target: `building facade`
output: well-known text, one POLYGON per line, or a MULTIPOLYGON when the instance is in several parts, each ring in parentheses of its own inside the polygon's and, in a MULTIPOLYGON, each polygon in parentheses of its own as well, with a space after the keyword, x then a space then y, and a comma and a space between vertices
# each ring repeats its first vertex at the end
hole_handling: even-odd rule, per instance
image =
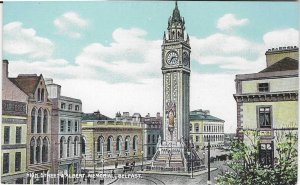
POLYGON ((143 146, 144 158, 148 160, 152 159, 153 155, 155 154, 156 150, 157 143, 162 134, 162 118, 160 115, 160 113, 158 113, 157 112, 156 117, 151 117, 150 114, 146 115, 143 119, 143 137, 144 135, 143 144, 144 142, 143 146))
POLYGON ((210 144, 212 148, 220 148, 224 146, 224 125, 225 121, 221 119, 214 116, 210 115, 210 111, 200 109, 198 110, 191 111, 190 116, 190 132, 193 142, 196 151, 203 150, 205 146, 206 147, 208 143, 208 139, 210 139, 210 144))
MULTIPOLYGON (((46 79, 46 85, 49 96, 48 96, 52 103, 52 125, 56 125, 52 127, 52 146, 53 152, 52 165, 53 173, 58 174, 68 174, 70 175, 80 173, 81 167, 81 152, 80 147, 81 129, 82 104, 81 100, 61 95, 61 86, 57 84, 53 83, 53 79, 46 79)), ((71 179, 66 176, 55 179, 54 183, 65 184, 74 183, 78 183, 78 179, 71 179)))
POLYGON ((8 77, 8 61, 3 59, 2 68, 2 121, 1 128, 2 132, 1 139, 1 183, 18 184, 22 184, 26 183, 27 173, 27 168, 26 159, 27 155, 26 151, 27 143, 27 114, 28 98, 27 94, 17 87, 8 77))
POLYGON ((291 47, 270 48, 266 53, 267 68, 257 73, 236 75, 236 93, 234 97, 237 103, 237 135, 239 139, 243 139, 247 142, 248 140, 243 133, 248 130, 258 131, 260 141, 259 146, 261 163, 269 165, 274 163, 274 159, 277 155, 276 147, 280 137, 288 132, 292 132, 297 133, 298 127, 298 91, 299 87, 298 70, 298 63, 299 51, 298 47, 291 46, 291 47))
POLYGON ((128 112, 124 112, 123 115, 117 112, 115 120, 107 117, 102 114, 98 111, 90 114, 84 114, 82 118, 82 140, 81 142, 83 159, 82 163, 83 169, 99 171, 106 165, 114 165, 118 162, 118 165, 123 165, 127 163, 136 162, 143 160, 142 153, 142 140, 143 136, 141 118, 140 114, 135 113, 133 116, 130 116, 128 112))
POLYGON ((52 103, 48 98, 48 94, 43 76, 41 75, 37 76, 36 74, 22 74, 15 78, 9 78, 12 82, 28 96, 27 127, 27 149, 26 147, 27 155, 27 160, 25 160, 27 163, 27 173, 32 175, 27 178, 27 184, 42 184, 51 183, 50 178, 47 174, 51 173, 51 161, 52 157, 51 146, 52 141, 51 128, 51 121, 52 103), (33 174, 37 174, 34 177, 33 174))

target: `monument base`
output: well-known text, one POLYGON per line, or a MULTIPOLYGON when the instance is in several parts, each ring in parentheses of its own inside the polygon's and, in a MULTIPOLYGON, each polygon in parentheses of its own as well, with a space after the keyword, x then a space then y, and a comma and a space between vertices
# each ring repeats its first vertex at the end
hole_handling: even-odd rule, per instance
POLYGON ((203 162, 200 158, 196 152, 193 147, 189 147, 182 141, 161 141, 163 142, 158 142, 156 152, 152 159, 151 164, 151 169, 159 170, 164 171, 182 171, 187 172, 191 170, 192 168, 195 169, 201 169, 201 166, 203 166, 203 162))

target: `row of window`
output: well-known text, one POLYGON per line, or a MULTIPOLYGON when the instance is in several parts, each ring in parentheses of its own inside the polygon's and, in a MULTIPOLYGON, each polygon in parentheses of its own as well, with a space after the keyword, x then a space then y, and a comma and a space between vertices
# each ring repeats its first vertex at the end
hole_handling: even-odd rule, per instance
POLYGON ((74 139, 74 141, 72 141, 72 137, 70 136, 69 135, 67 142, 64 136, 63 135, 60 139, 60 158, 70 157, 74 156, 78 156, 79 154, 78 148, 79 142, 79 137, 76 136, 74 139), (73 148, 72 146, 73 144, 73 148), (73 149, 73 153, 72 151, 73 149))
MULTIPOLYGON (((204 138, 204 142, 208 142, 209 138, 211 142, 220 141, 224 141, 224 135, 204 135, 203 138, 204 138)), ((197 135, 196 137, 196 142, 197 140, 197 135)))
POLYGON ((32 137, 30 143, 30 164, 47 163, 49 159, 48 154, 49 156, 49 146, 50 148, 49 139, 46 137, 45 136, 42 140, 42 137, 37 138, 37 139, 34 137, 32 137))
MULTIPOLYGON (((224 132, 224 126, 222 125, 204 125, 204 132, 224 132)), ((199 124, 197 123, 195 123, 194 126, 194 132, 200 132, 199 124)), ((192 131, 192 125, 190 125, 190 131, 192 131)))
MULTIPOLYGON (((9 126, 4 126, 4 144, 11 144, 10 142, 11 134, 10 136, 11 127, 9 126)), ((15 135, 15 144, 20 144, 22 140, 22 127, 18 127, 17 125, 15 135)))
MULTIPOLYGON (((131 140, 130 136, 126 136, 124 141, 122 136, 118 136, 116 139, 115 150, 117 153, 121 153, 123 150, 123 142, 124 144, 124 151, 126 152, 130 152, 130 146, 131 140)), ((97 154, 98 152, 101 156, 102 155, 104 154, 104 151, 105 141, 103 136, 99 136, 97 140, 97 143, 95 143, 97 146, 97 154)), ((114 149, 113 144, 114 139, 113 136, 109 136, 106 141, 106 151, 109 153, 114 153, 114 149)), ((135 151, 137 151, 138 147, 138 136, 135 135, 132 140, 132 149, 135 151)), ((86 150, 86 142, 85 138, 82 138, 81 142, 82 146, 82 154, 85 154, 86 150)))
MULTIPOLYGON (((11 164, 10 157, 10 153, 3 153, 3 158, 2 158, 3 160, 2 165, 3 163, 2 172, 4 174, 9 173, 10 171, 10 162, 11 164)), ((21 152, 15 152, 15 167, 14 165, 15 170, 14 171, 16 172, 21 171, 21 152)))
POLYGON ((48 124, 49 120, 48 111, 49 110, 40 108, 39 107, 38 112, 36 108, 33 108, 31 112, 31 133, 47 133, 48 131, 48 124))
POLYGON ((79 121, 77 120, 74 121, 74 125, 72 120, 61 120, 60 123, 60 132, 79 132, 79 121))
POLYGON ((75 111, 80 111, 80 106, 78 105, 72 106, 74 105, 72 104, 68 104, 68 107, 66 103, 62 102, 60 105, 62 106, 60 108, 64 110, 68 110, 73 111, 73 106, 75 111), (67 106, 68 108, 69 109, 66 108, 67 106))
POLYGON ((151 140, 153 144, 156 144, 158 141, 159 135, 152 135, 152 140, 151 139, 151 135, 147 135, 147 143, 150 144, 151 142, 151 140))

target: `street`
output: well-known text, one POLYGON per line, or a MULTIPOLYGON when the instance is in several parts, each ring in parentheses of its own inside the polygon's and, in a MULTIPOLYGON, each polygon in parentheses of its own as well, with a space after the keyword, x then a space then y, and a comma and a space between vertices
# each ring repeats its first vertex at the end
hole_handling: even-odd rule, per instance
MULTIPOLYGON (((195 175, 193 179, 189 176, 173 175, 150 174, 140 174, 140 177, 135 174, 139 174, 135 172, 139 170, 140 170, 140 166, 137 166, 133 172, 131 172, 123 173, 123 170, 121 169, 114 170, 115 174, 115 178, 105 178, 104 180, 104 184, 107 185, 163 185, 180 185, 184 184, 186 185, 190 184, 194 185, 205 185, 207 184, 208 174, 206 173, 196 176, 195 175), (133 177, 135 175, 136 175, 137 176, 133 177)), ((215 177, 221 174, 224 169, 224 161, 217 161, 212 163, 211 162, 211 167, 214 168, 219 168, 216 170, 211 172, 211 184, 215 184, 215 177)), ((99 178, 95 179, 97 180, 91 179, 90 183, 93 184, 100 184, 100 180, 99 178)), ((112 174, 112 170, 105 170, 105 173, 110 175, 112 174)), ((88 182, 86 181, 85 181, 81 184, 85 184, 88 182)))

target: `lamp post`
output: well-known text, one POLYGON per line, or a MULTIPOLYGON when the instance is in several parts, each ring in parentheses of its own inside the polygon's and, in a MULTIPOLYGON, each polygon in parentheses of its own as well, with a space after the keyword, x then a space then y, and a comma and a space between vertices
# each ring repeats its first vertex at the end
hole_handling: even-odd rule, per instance
POLYGON ((210 185, 211 184, 210 177, 210 137, 208 137, 208 179, 207 184, 210 185))
POLYGON ((143 172, 143 157, 144 151, 142 149, 141 153, 142 155, 142 164, 141 169, 143 172))

